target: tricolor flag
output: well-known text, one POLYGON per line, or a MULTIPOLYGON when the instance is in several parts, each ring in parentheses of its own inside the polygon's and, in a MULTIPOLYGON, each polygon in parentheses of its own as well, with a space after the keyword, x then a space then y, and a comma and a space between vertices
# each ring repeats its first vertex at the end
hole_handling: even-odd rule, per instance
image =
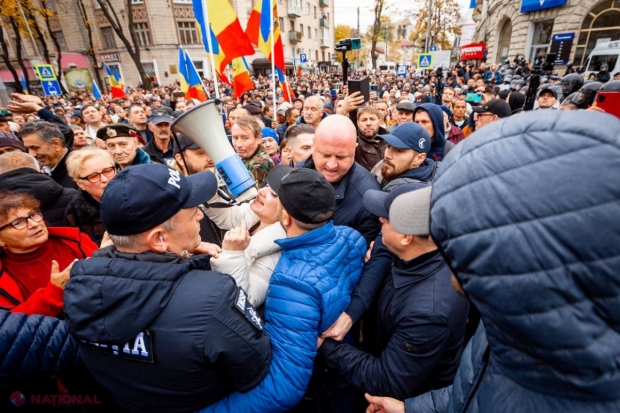
POLYGON ((473 9, 477 8, 476 7, 476 2, 477 4, 476 0, 471 0, 470 3, 470 7, 468 8, 473 9))
POLYGON ((188 75, 187 82, 188 80, 188 89, 185 95, 185 99, 190 99, 192 98, 197 99, 201 102, 204 102, 208 100, 208 98, 203 86, 202 80, 199 75, 196 68, 187 51, 185 51, 186 72, 188 75))
POLYGON ((29 94, 28 89, 28 87, 23 73, 22 71, 20 78, 22 90, 23 91, 22 93, 27 95, 29 94))
POLYGON ((193 8, 197 27, 202 39, 206 52, 213 55, 215 62, 215 69, 220 80, 226 83, 231 84, 224 72, 227 66, 235 58, 248 55, 253 55, 255 51, 247 36, 243 31, 233 7, 228 0, 203 0, 207 3, 208 11, 208 22, 205 18, 205 13, 203 7, 202 0, 192 0, 193 8), (211 39, 212 50, 209 49, 208 35, 211 39))
POLYGON ((255 87, 254 83, 251 78, 248 65, 244 57, 235 58, 232 62, 233 70, 233 95, 235 100, 239 100, 243 93, 254 89, 255 87))
POLYGON ((99 100, 102 96, 97 84, 94 80, 93 82, 93 95, 95 99, 95 100, 99 100))
POLYGON ((178 69, 180 88, 182 92, 187 93, 189 89, 189 75, 187 69, 187 67, 185 51, 180 46, 179 51, 179 58, 178 69))
POLYGON ((302 75, 301 69, 296 63, 296 59, 293 59, 294 71, 295 69, 295 74, 297 77, 301 77, 302 75))
POLYGON ((124 83, 120 75, 116 66, 112 69, 106 64, 104 64, 110 85, 110 91, 113 98, 127 98, 124 88, 124 83))
POLYGON ((277 4, 275 0, 258 0, 255 5, 250 15, 246 29, 246 33, 252 43, 258 47, 269 60, 274 62, 285 100, 290 102, 295 97, 288 83, 285 75, 286 71, 283 48, 277 12, 277 4), (274 44, 273 55, 272 57, 271 48, 272 36, 274 44))

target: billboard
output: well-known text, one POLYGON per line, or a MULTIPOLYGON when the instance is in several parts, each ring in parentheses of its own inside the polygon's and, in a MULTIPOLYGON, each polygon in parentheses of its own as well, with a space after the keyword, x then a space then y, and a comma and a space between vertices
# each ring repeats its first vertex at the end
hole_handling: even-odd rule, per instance
POLYGON ((483 41, 479 43, 475 43, 466 45, 460 47, 460 59, 463 61, 477 59, 483 59, 486 49, 486 45, 483 41))
POLYGON ((521 9, 521 13, 526 13, 541 10, 563 6, 567 4, 567 0, 522 0, 521 9))
POLYGON ((566 65, 570 59, 570 55, 573 43, 574 37, 574 33, 566 33, 560 34, 553 35, 552 40, 551 46, 550 53, 556 53, 557 57, 556 58, 555 65, 566 65))

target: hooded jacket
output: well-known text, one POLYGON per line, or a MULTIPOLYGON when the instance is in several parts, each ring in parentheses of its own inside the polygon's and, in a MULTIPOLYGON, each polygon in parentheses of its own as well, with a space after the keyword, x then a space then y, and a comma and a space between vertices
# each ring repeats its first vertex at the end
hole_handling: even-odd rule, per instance
POLYGON ((416 168, 410 169, 407 171, 389 181, 382 180, 381 185, 383 192, 390 192, 397 187, 406 183, 421 182, 432 182, 437 170, 438 163, 428 158, 427 157, 420 166, 416 168))
POLYGON ((434 134, 431 138, 431 147, 429 152, 426 157, 433 160, 436 162, 442 161, 444 153, 444 147, 446 142, 442 109, 438 105, 431 103, 425 103, 416 106, 413 115, 415 119, 415 113, 421 110, 427 112, 429 115, 433 124, 434 134))
POLYGON ((139 254, 121 253, 112 246, 98 251, 93 258, 77 262, 71 272, 71 277, 65 288, 65 314, 70 333, 81 347, 82 357, 94 378, 109 390, 122 407, 131 411, 191 412, 213 403, 234 391, 247 391, 259 383, 267 373, 271 357, 269 340, 262 330, 262 324, 243 292, 230 276, 210 271, 208 254, 184 260, 174 254, 158 254, 147 252, 139 254))
POLYGON ((50 176, 41 173, 31 168, 19 168, 0 175, 0 192, 7 191, 12 191, 29 194, 35 197, 41 204, 41 209, 43 213, 46 224, 50 226, 62 226, 64 221, 64 214, 67 207, 76 193, 75 189, 66 188, 54 181, 50 176))
POLYGON ((331 222, 316 229, 296 237, 275 240, 282 248, 281 257, 271 278, 265 304, 265 330, 271 339, 273 350, 273 360, 268 375, 258 386, 245 394, 235 393, 219 403, 203 410, 202 413, 215 412, 281 412, 288 411, 295 407, 304 395, 310 379, 317 350, 317 337, 334 323, 349 303, 350 295, 358 282, 362 269, 366 245, 361 235, 350 228, 335 225, 331 222))
POLYGON ((409 401, 407 412, 554 412, 591 413, 620 411, 620 286, 618 282, 620 227, 618 219, 620 192, 616 177, 620 175, 620 120, 608 114, 585 111, 534 111, 492 123, 455 148, 448 161, 444 162, 433 187, 431 205, 431 234, 448 258, 464 290, 480 313, 483 324, 467 346, 453 386, 443 390, 429 393, 409 401), (574 168, 585 159, 598 159, 587 168, 574 168))

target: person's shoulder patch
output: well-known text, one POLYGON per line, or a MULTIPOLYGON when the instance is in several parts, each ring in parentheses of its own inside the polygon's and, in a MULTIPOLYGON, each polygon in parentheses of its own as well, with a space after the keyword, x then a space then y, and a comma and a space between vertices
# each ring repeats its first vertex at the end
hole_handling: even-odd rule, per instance
POLYGON ((253 327, 259 331, 263 331, 263 323, 261 318, 256 310, 249 301, 246 293, 241 287, 237 287, 237 291, 234 303, 234 308, 246 318, 250 323, 253 327))

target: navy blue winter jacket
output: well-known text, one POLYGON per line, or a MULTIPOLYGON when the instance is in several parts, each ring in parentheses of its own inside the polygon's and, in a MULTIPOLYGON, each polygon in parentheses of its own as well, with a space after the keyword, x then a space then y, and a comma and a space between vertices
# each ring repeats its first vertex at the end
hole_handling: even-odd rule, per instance
POLYGON ((452 383, 459 364, 462 351, 468 307, 467 299, 457 294, 451 285, 451 274, 439 251, 435 250, 407 262, 395 258, 371 311, 367 312, 364 319, 364 352, 348 344, 328 339, 323 343, 319 353, 325 365, 336 370, 362 392, 402 399, 423 393, 429 390, 442 388, 452 383))
POLYGON ((183 260, 175 254, 159 254, 148 252, 137 254, 119 252, 113 246, 97 251, 91 259, 78 261, 73 267, 64 297, 65 313, 70 332, 81 347, 82 359, 95 379, 108 389, 123 408, 134 411, 191 412, 218 401, 233 391, 247 391, 259 383, 268 372, 271 356, 269 340, 245 295, 230 276, 210 271, 209 255, 202 255, 183 260))
POLYGON ((415 109, 413 115, 415 119, 415 113, 419 111, 424 111, 428 113, 432 121, 434 129, 434 134, 432 137, 431 148, 426 157, 436 162, 442 161, 443 157, 444 148, 446 141, 443 117, 443 112, 439 105, 432 103, 424 103, 419 105, 415 109))
POLYGON ((0 388, 4 388, 8 384, 17 379, 27 378, 31 376, 50 375, 79 365, 78 347, 69 335, 65 323, 57 318, 9 312, 5 310, 0 310, 0 388))
POLYGON ((431 234, 444 250, 463 288, 480 313, 485 328, 480 327, 465 352, 452 388, 425 394, 407 402, 407 412, 552 412, 591 413, 620 411, 620 187, 620 120, 608 114, 585 111, 534 111, 501 120, 486 126, 455 147, 443 163, 432 191, 431 234))

